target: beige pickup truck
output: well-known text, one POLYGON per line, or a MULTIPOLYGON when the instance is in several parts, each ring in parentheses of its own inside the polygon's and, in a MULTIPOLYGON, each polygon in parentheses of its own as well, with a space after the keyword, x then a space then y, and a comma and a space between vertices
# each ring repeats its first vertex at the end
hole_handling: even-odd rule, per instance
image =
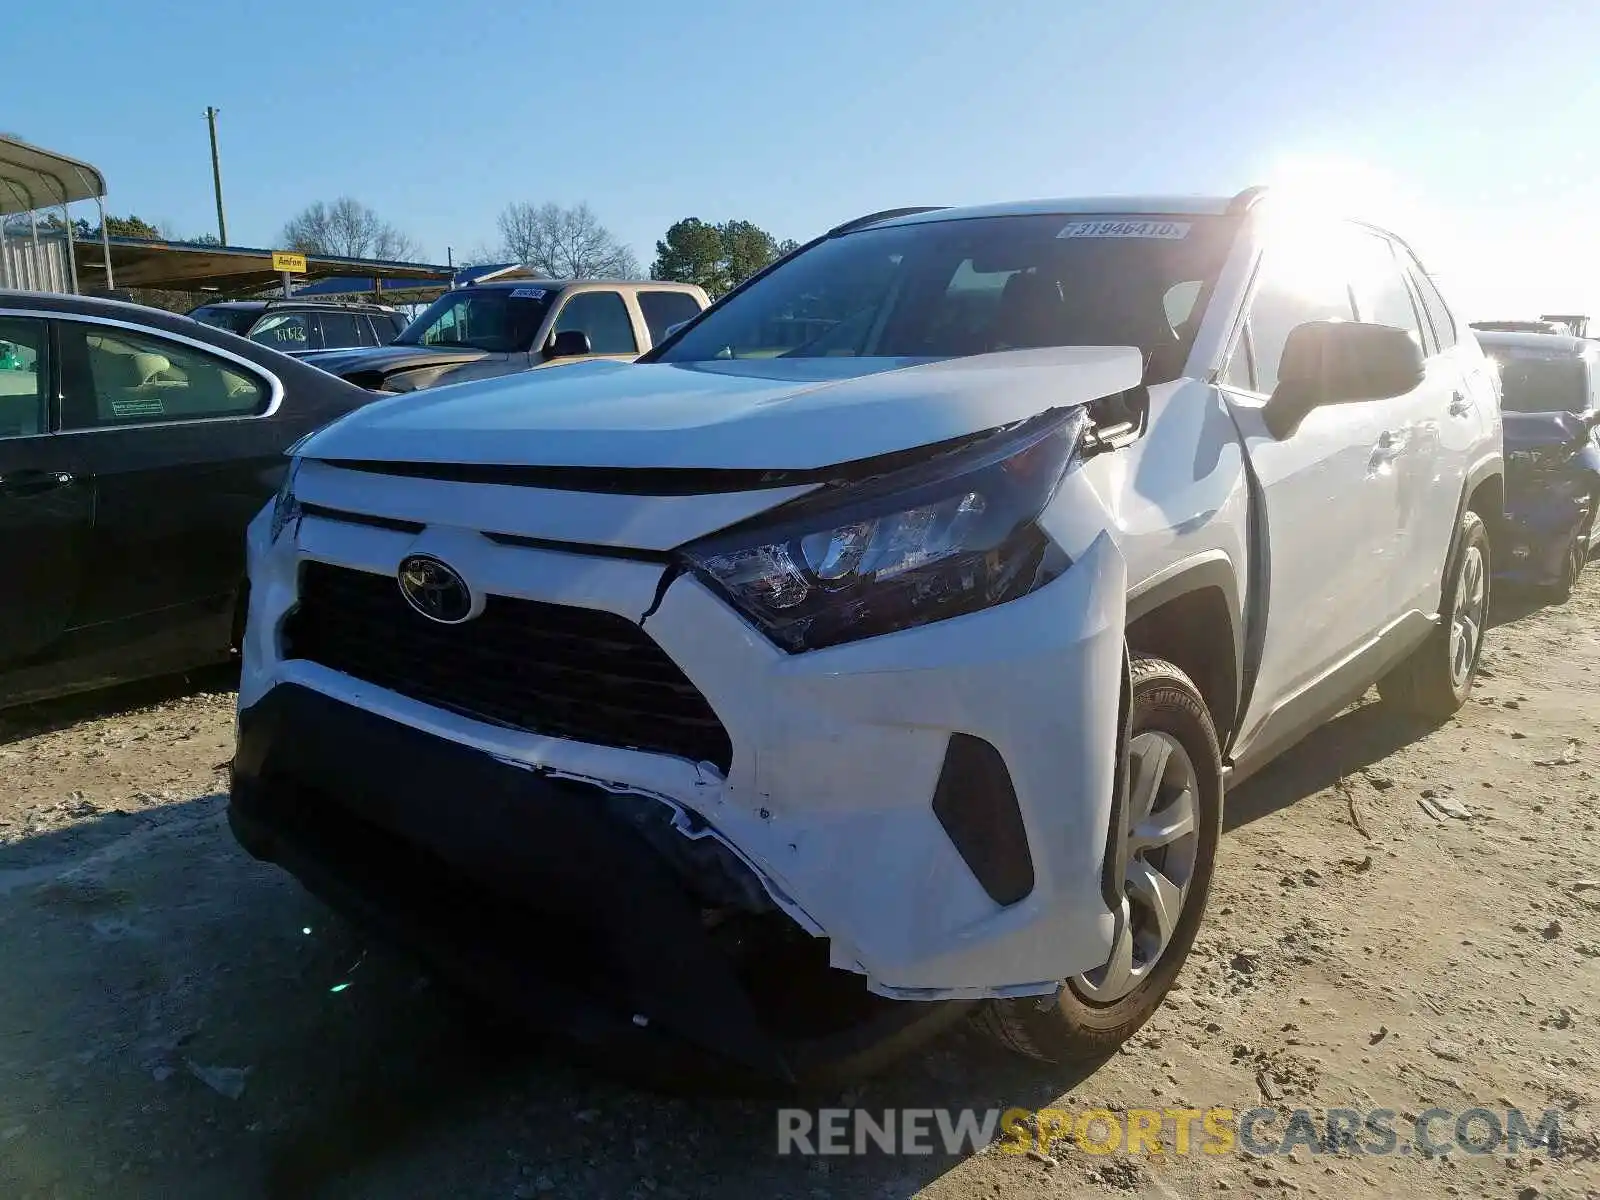
POLYGON ((499 279, 451 289, 425 310, 390 345, 307 353, 302 360, 363 387, 378 391, 401 392, 596 358, 630 361, 663 339, 667 330, 698 315, 711 301, 699 286, 661 281, 499 279))

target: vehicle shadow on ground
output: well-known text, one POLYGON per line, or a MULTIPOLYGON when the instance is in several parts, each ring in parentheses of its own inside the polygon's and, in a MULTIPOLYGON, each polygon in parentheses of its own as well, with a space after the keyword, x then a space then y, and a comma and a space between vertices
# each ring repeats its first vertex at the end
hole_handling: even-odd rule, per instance
POLYGON ((87 720, 113 716, 180 699, 198 692, 232 692, 238 684, 238 667, 232 663, 175 675, 168 675, 9 708, 0 708, 0 747, 30 737, 66 729, 87 720))
MULTIPOLYGON (((1227 795, 1224 817, 1224 832, 1243 826, 1337 784, 1342 779, 1365 769, 1441 727, 1441 723, 1407 716, 1370 695, 1360 703, 1307 735, 1304 739, 1227 795)), ((1496 593, 1489 623, 1491 629, 1520 621, 1541 611, 1548 602, 1534 591, 1507 587, 1496 593)))

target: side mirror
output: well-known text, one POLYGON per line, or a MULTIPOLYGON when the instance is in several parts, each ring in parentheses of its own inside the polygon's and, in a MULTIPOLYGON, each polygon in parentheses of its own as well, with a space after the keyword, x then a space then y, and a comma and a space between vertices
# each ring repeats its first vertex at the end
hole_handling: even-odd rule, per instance
POLYGON ((1409 333, 1395 327, 1361 322, 1313 321, 1291 329, 1279 365, 1278 382, 1262 413, 1268 429, 1279 441, 1293 434, 1308 413, 1321 406, 1398 397, 1411 391, 1423 382, 1425 367, 1421 348, 1409 333))
POLYGON ((676 334, 676 333, 690 323, 691 318, 667 326, 663 332, 661 341, 664 341, 676 334))
POLYGON ((592 353, 592 346, 589 336, 585 331, 576 329, 558 331, 551 340, 544 356, 548 359, 567 357, 585 356, 592 353))

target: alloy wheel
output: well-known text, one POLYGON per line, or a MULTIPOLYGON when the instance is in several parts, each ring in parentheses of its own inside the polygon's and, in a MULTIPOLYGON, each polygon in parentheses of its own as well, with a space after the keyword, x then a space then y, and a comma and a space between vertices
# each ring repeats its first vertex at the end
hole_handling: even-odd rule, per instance
POLYGON ((1451 622, 1449 643, 1451 680, 1458 693, 1467 683, 1476 662, 1487 610, 1487 581, 1484 557, 1480 547, 1471 544, 1465 551, 1459 571, 1451 622))
POLYGON ((1123 911, 1119 916, 1117 937, 1107 964, 1072 980, 1073 989, 1087 1001, 1111 1005, 1134 991, 1153 969, 1171 943, 1189 895, 1198 857, 1198 778, 1191 758, 1178 740, 1166 732, 1148 731, 1133 736, 1129 748, 1129 810, 1124 848, 1123 911))

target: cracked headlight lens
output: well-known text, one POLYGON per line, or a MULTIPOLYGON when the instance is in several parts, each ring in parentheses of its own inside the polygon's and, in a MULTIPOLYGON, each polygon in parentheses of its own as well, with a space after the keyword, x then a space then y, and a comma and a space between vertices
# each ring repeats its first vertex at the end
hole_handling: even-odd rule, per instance
POLYGON ((759 517, 756 522, 685 548, 687 562, 782 648, 794 653, 874 636, 980 610, 1028 594, 1062 573, 1069 559, 1035 524, 1077 456, 1087 419, 1082 409, 1048 413, 907 469, 821 490, 759 517))

